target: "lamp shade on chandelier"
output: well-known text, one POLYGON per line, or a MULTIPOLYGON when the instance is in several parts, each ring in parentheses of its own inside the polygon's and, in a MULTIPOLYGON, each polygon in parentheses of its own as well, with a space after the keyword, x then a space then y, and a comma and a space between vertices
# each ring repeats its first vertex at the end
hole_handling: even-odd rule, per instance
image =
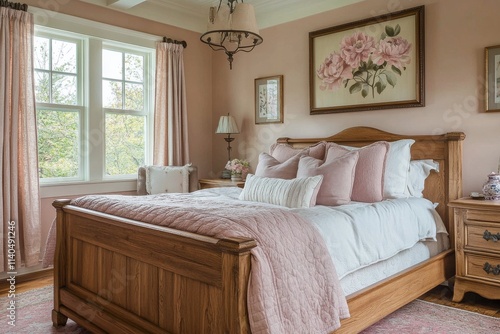
POLYGON ((232 69, 233 55, 240 51, 249 52, 253 50, 255 46, 261 44, 263 40, 259 33, 257 25, 253 5, 244 3, 243 0, 226 0, 228 4, 223 4, 223 0, 220 0, 218 7, 210 7, 209 20, 207 28, 207 32, 200 37, 201 41, 207 44, 215 51, 225 51, 230 65, 230 69, 232 69))

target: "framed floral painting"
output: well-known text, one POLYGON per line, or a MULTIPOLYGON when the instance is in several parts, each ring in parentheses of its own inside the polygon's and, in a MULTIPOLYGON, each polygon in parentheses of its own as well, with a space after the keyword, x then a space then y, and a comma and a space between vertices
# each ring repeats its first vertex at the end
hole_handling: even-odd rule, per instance
POLYGON ((486 111, 500 111, 500 45, 485 48, 486 81, 486 111))
POLYGON ((283 76, 280 75, 255 79, 255 124, 279 123, 283 123, 283 76))
POLYGON ((417 7, 316 31, 309 33, 310 73, 310 102, 311 114, 317 114, 408 107, 424 107, 424 6, 417 7))

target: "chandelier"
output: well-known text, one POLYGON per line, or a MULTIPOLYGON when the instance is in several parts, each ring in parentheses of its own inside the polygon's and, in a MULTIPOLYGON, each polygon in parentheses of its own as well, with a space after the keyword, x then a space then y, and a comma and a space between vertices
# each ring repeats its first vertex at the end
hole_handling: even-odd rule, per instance
POLYGON ((232 69, 233 55, 239 51, 248 52, 252 51, 256 45, 262 44, 263 40, 259 33, 257 25, 253 6, 249 4, 243 3, 243 0, 227 0, 227 6, 222 4, 223 0, 220 0, 218 7, 210 7, 207 31, 199 38, 202 42, 208 44, 214 51, 224 51, 228 58, 230 69, 232 69))

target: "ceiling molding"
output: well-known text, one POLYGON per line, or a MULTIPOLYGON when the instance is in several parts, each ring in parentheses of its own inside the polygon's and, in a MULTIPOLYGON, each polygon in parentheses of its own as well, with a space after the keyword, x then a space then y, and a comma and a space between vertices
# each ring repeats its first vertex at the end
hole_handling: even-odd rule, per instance
MULTIPOLYGON (((217 4, 218 0, 114 0, 81 0, 83 1, 125 12, 134 15, 174 26, 201 33, 206 31, 207 20, 209 7, 217 4), (129 7, 133 2, 138 4, 129 7)), ((253 0, 249 0, 244 2, 252 4, 255 9, 258 27, 262 29, 274 26, 345 6, 366 0, 253 0)))

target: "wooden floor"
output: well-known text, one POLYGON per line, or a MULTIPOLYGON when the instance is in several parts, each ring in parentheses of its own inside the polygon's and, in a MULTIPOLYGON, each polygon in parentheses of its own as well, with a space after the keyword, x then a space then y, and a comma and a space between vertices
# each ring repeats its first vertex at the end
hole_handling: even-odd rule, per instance
POLYGON ((490 300, 482 297, 475 293, 469 292, 465 293, 464 299, 459 303, 452 302, 453 292, 449 287, 440 285, 422 296, 419 299, 434 303, 452 307, 495 317, 500 319, 500 300, 490 300))

